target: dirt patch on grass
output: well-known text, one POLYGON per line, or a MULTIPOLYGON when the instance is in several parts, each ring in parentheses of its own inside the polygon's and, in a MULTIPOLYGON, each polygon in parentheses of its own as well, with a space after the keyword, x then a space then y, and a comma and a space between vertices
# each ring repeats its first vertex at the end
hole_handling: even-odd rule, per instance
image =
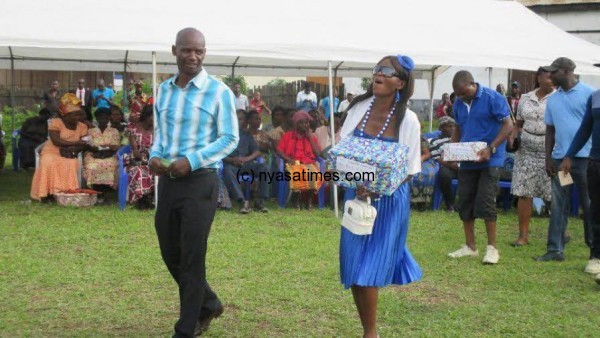
POLYGON ((460 301, 458 294, 448 287, 442 287, 429 282, 416 282, 418 283, 413 283, 406 286, 392 286, 391 288, 394 292, 402 294, 405 298, 413 302, 419 302, 427 305, 450 304, 454 304, 460 301))

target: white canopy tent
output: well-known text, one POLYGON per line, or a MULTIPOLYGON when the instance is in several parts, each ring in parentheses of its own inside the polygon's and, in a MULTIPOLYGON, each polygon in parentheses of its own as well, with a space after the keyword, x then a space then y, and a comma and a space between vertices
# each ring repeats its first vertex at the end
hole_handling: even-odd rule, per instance
POLYGON ((82 70, 151 72, 155 54, 156 68, 153 72, 172 73, 177 69, 170 51, 177 30, 189 26, 199 28, 207 38, 206 69, 213 74, 228 74, 284 76, 332 76, 333 71, 339 76, 369 76, 371 67, 383 56, 391 54, 408 54, 417 64, 416 77, 430 79, 432 95, 436 75, 450 66, 493 67, 534 70, 560 56, 571 57, 578 66, 576 71, 581 74, 600 74, 593 64, 600 62, 600 47, 570 35, 544 20, 515 1, 471 0, 364 1, 334 0, 325 1, 307 0, 296 3, 273 0, 170 1, 157 4, 140 0, 105 0, 95 5, 86 1, 58 0, 43 2, 31 0, 5 1, 0 16, 0 69, 62 70, 69 71, 82 70))

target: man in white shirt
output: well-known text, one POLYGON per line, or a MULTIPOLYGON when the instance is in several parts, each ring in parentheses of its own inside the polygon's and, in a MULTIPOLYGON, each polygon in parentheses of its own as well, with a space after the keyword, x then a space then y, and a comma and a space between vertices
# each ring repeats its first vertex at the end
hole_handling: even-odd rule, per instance
POLYGON ((236 110, 242 109, 246 111, 248 111, 249 106, 249 102, 247 96, 241 93, 241 85, 238 83, 234 83, 233 90, 233 92, 235 96, 235 104, 236 110))
POLYGON ((312 110, 316 110, 318 107, 317 102, 318 104, 317 95, 310 90, 311 86, 309 82, 304 82, 303 90, 297 94, 296 105, 296 110, 303 110, 308 112, 312 110))
POLYGON ((349 92, 346 95, 346 99, 344 100, 339 104, 337 113, 341 114, 345 112, 353 98, 353 94, 349 92))
POLYGON ((89 121, 93 121, 92 110, 92 102, 91 91, 89 88, 85 88, 85 79, 78 79, 78 84, 73 92, 76 96, 78 98, 82 101, 82 106, 86 114, 86 119, 89 121))

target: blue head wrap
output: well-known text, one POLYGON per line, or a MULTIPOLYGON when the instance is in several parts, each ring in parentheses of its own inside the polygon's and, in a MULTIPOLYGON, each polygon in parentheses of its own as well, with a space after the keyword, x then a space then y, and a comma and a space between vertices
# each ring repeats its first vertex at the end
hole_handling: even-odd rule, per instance
MULTIPOLYGON (((414 62, 411 57, 404 55, 397 55, 396 58, 400 65, 409 73, 413 70, 415 65, 414 62)), ((396 102, 400 101, 401 97, 400 93, 398 91, 396 94, 395 100, 396 102)))
POLYGON ((399 63, 404 69, 410 73, 414 68, 415 65, 414 62, 411 57, 404 55, 397 55, 396 58, 399 63))

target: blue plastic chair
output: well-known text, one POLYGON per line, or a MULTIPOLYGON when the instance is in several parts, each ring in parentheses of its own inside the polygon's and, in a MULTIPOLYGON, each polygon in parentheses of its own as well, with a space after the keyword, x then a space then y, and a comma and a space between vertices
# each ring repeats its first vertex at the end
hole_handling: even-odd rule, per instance
POLYGON ((19 170, 20 162, 20 151, 18 147, 18 141, 20 137, 20 129, 18 129, 12 132, 12 161, 13 171, 17 171, 19 170))
POLYGON ((579 200, 577 187, 573 184, 572 188, 572 192, 570 208, 570 212, 571 216, 575 217, 579 216, 579 200))
POLYGON ((121 147, 117 152, 118 162, 118 202, 119 210, 123 211, 126 207, 127 197, 129 178, 128 174, 124 165, 123 156, 131 152, 131 145, 121 147))
MULTIPOLYGON (((281 179, 278 183, 279 187, 278 192, 278 203, 281 208, 285 208, 287 201, 290 189, 289 188, 289 182, 281 179)), ((319 209, 325 208, 325 181, 318 191, 318 205, 319 209)), ((285 173, 285 165, 284 160, 277 156, 278 167, 280 172, 285 173)), ((325 161, 322 157, 317 157, 317 161, 319 164, 321 173, 324 174, 325 170, 325 161)))
POLYGON ((426 138, 424 139, 429 140, 440 136, 441 135, 441 131, 440 130, 436 130, 429 133, 426 133, 422 134, 423 138, 426 138))

